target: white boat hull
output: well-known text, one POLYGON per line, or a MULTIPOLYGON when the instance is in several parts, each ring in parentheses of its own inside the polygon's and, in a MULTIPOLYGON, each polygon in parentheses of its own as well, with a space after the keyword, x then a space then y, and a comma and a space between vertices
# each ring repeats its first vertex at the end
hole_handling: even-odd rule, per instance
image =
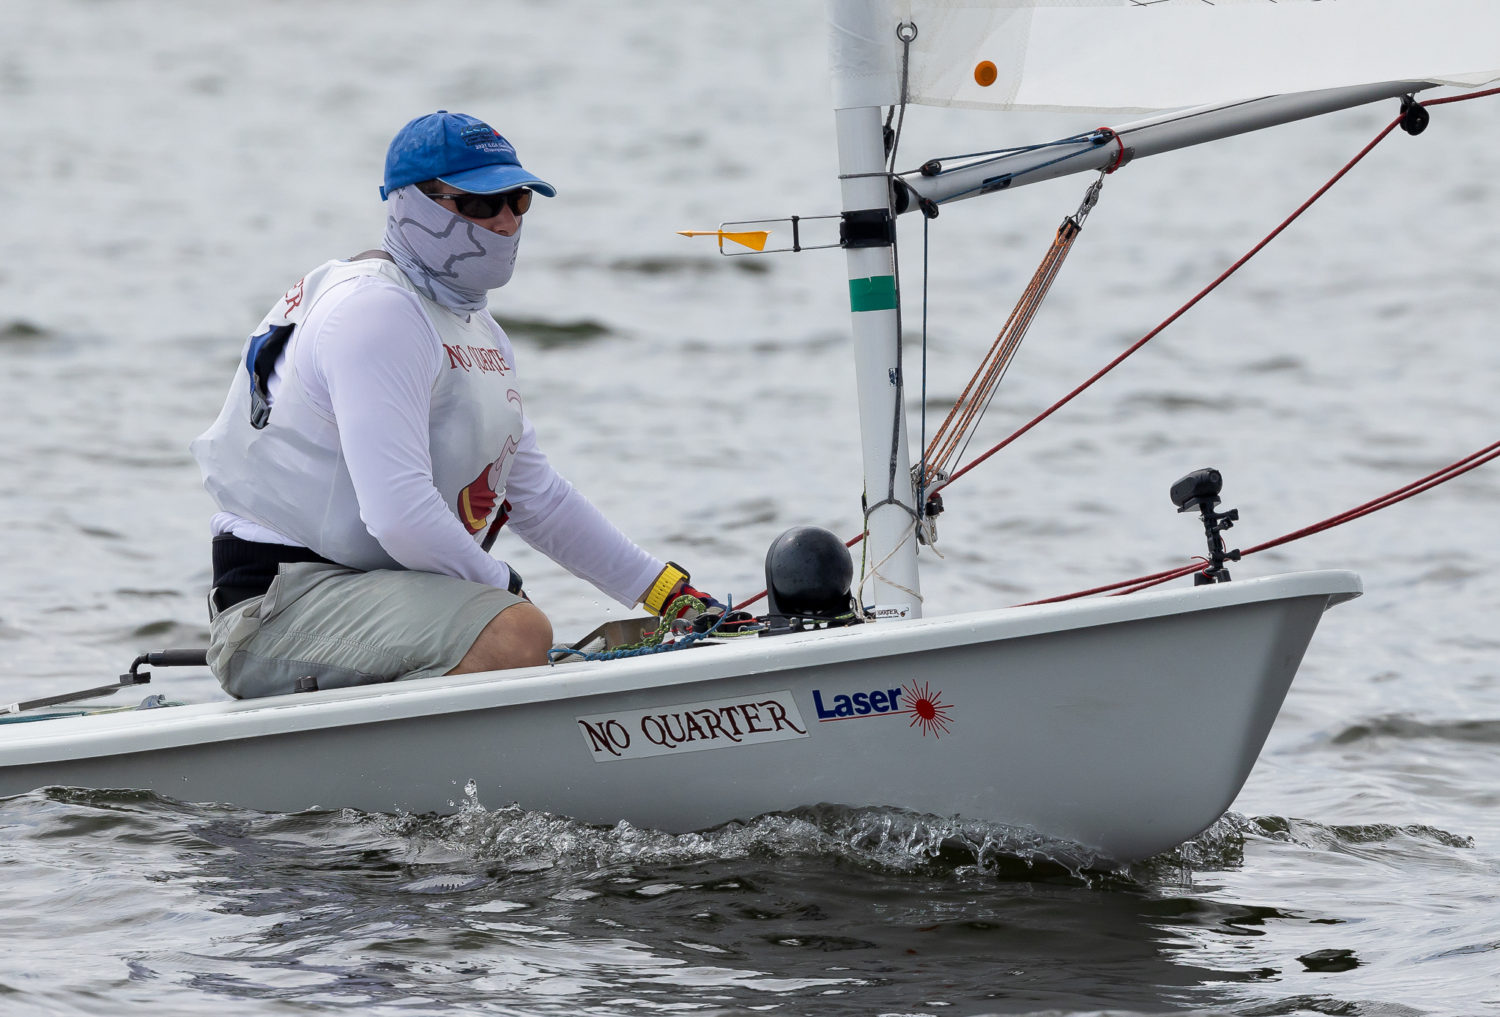
POLYGON ((482 802, 546 810, 599 824, 619 821, 676 832, 818 803, 885 806, 1027 827, 1125 862, 1169 849, 1205 829, 1228 808, 1251 770, 1324 609, 1361 592, 1357 575, 1316 571, 1116 598, 726 642, 652 656, 231 702, 41 721, 0 728, 0 796, 51 785, 145 789, 182 800, 221 801, 272 811, 351 807, 369 811, 452 812, 472 780, 482 802))

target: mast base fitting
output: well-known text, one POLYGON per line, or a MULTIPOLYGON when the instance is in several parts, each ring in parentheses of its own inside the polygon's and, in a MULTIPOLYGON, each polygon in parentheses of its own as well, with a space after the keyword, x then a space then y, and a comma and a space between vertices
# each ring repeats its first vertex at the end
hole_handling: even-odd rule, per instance
POLYGON ((1200 510, 1208 546, 1209 560, 1207 567, 1194 574, 1195 586, 1231 581, 1231 576, 1225 565, 1226 561, 1240 561, 1241 550, 1226 550, 1222 534, 1239 519, 1238 510, 1216 511, 1222 486, 1222 474, 1217 469, 1205 468, 1190 473, 1173 484, 1170 490, 1171 499, 1181 513, 1200 510))

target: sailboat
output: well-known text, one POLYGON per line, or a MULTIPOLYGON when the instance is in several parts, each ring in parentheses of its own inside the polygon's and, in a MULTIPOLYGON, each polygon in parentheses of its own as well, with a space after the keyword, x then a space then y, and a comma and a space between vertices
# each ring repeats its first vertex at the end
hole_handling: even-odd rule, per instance
MULTIPOLYGON (((1250 774, 1325 609, 1360 595, 1360 578, 1343 570, 1229 579, 1221 561, 1199 582, 1123 596, 923 617, 920 571, 928 474, 910 458, 901 363, 901 296, 894 275, 895 218, 1068 173, 1110 170, 1160 152, 1443 85, 1479 85, 1500 76, 1488 39, 1500 38, 1500 17, 1485 0, 1281 1, 994 0, 984 3, 830 0, 831 62, 843 208, 838 215, 847 271, 867 504, 856 625, 816 613, 759 634, 690 633, 658 653, 612 653, 609 631, 544 667, 265 698, 116 711, 14 711, 25 722, 0 725, 0 796, 51 786, 146 789, 169 797, 277 811, 348 807, 377 812, 452 812, 468 796, 600 822, 686 831, 820 803, 893 807, 1026 829, 1107 863, 1145 858, 1191 839, 1225 812, 1250 774), (1045 145, 981 154, 901 173, 889 166, 885 118, 919 105, 1155 112, 1153 118, 1045 145), (1427 22, 1492 26, 1460 33, 1414 29, 1414 10, 1427 22), (1120 52, 1152 54, 1123 68, 1120 52)), ((1214 524, 1216 492, 1195 486, 1180 501, 1214 524)), ((167 651, 136 663, 166 665, 186 659, 167 651)))

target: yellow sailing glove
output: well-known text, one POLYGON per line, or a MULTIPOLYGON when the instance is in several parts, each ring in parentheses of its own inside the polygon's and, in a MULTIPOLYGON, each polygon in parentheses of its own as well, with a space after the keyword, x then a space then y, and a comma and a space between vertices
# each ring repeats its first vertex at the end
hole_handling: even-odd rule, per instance
POLYGON ((680 584, 685 586, 690 577, 689 573, 673 562, 669 562, 649 587, 643 599, 644 606, 653 614, 660 615, 663 610, 680 584))

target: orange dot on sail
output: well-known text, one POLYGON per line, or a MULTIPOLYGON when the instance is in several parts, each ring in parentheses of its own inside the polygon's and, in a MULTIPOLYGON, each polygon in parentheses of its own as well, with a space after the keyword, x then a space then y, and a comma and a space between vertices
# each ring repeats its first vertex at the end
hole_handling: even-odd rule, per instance
POLYGON ((974 80, 982 87, 989 87, 997 80, 998 72, 996 65, 992 62, 987 60, 976 64, 974 71, 974 80))

